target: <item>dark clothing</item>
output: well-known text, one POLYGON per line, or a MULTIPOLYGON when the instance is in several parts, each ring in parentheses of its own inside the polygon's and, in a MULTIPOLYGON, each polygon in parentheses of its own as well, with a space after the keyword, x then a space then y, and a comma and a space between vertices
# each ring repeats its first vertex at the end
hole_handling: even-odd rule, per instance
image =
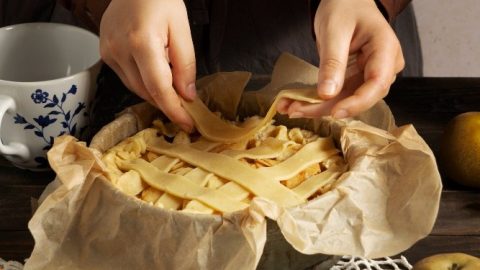
POLYGON ((54 7, 55 7, 55 1, 37 0, 0 0, 0 26, 4 26, 14 24, 37 21, 50 21, 54 7))
MULTIPOLYGON (((227 0, 187 0, 186 3, 196 55, 198 76, 218 71, 247 70, 259 75, 270 75, 276 59, 283 52, 289 52, 313 64, 318 66, 318 56, 312 30, 310 3, 306 0, 245 0, 241 1, 227 0)), ((0 0, 0 27, 23 22, 49 21, 80 25, 94 31, 100 22, 101 15, 108 4, 108 0, 58 0, 64 4, 60 5, 54 0, 0 0), (65 4, 69 9, 65 9, 65 4)), ((126 107, 142 101, 125 88, 114 72, 105 65, 98 79, 98 88, 96 102, 92 113, 94 120, 91 127, 93 133, 114 118, 114 115, 126 107)), ((409 76, 422 76, 422 66, 420 46, 413 10, 409 6, 393 25, 396 30, 403 47, 406 67, 402 74, 409 76)), ((401 2, 393 0, 380 0, 386 1, 401 2)), ((390 7, 389 12, 395 12, 390 7)), ((399 8, 398 4, 392 7, 399 8)))
MULTIPOLYGON (((288 0, 246 0, 242 1, 224 0, 191 0, 186 2, 191 26, 192 35, 194 39, 198 70, 199 75, 221 71, 244 70, 250 71, 256 74, 271 74, 275 61, 282 52, 288 52, 314 65, 318 65, 319 59, 313 34, 311 18, 312 9, 308 1, 288 0)), ((423 64, 419 38, 413 8, 409 4, 398 19, 393 21, 392 26, 400 39, 406 62, 406 66, 401 75, 406 76, 423 76, 423 64)), ((382 0, 392 4, 387 7, 389 16, 393 20, 409 1, 403 1, 382 0)))
POLYGON ((246 70, 258 74, 271 74, 275 61, 282 52, 288 52, 301 58, 313 64, 318 66, 318 56, 314 39, 312 35, 312 29, 309 6, 307 1, 288 0, 248 0, 240 1, 214 0, 208 1, 196 0, 187 2, 192 33, 195 45, 198 65, 198 74, 205 74, 220 71, 246 70))
MULTIPOLYGON (((288 52, 301 58, 314 65, 318 65, 318 56, 314 39, 312 33, 312 25, 311 20, 317 0, 261 0, 246 0, 242 1, 226 0, 185 0, 188 12, 197 61, 197 72, 199 76, 219 71, 245 70, 264 75, 271 73, 275 61, 282 52, 288 52)), ((80 25, 97 32, 101 17, 110 0, 0 0, 0 26, 33 21, 53 21, 80 25), (69 8, 71 12, 66 11, 62 6, 69 8)), ((393 24, 402 45, 406 62, 406 67, 402 75, 413 76, 422 76, 422 60, 419 40, 412 8, 409 6, 393 24)), ((389 18, 392 19, 408 4, 409 0, 377 0, 384 6, 389 18)))
POLYGON ((401 44, 404 57, 405 61, 405 67, 400 75, 406 77, 423 77, 423 62, 420 39, 416 22, 414 10, 411 5, 408 5, 402 13, 398 15, 397 19, 393 23, 393 27, 401 44))

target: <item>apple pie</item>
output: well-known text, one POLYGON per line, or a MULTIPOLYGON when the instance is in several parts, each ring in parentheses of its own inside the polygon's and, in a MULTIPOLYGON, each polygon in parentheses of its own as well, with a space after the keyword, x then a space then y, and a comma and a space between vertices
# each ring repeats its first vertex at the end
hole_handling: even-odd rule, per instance
MULTIPOLYGON (((289 207, 301 204, 328 191, 343 172, 347 171, 347 165, 331 137, 320 137, 311 131, 274 124, 273 118, 275 103, 264 118, 255 116, 246 119, 242 122, 222 119, 219 113, 210 112, 202 102, 198 100, 184 105, 194 120, 198 132, 188 134, 179 129, 175 124, 157 119, 150 128, 145 129, 126 139, 104 153, 103 160, 107 167, 106 172, 108 179, 123 192, 160 208, 198 213, 215 214, 234 212, 247 208, 252 198, 259 197, 272 201, 281 207, 289 207)), ((294 96, 296 91, 289 90, 281 93, 281 97, 294 96)), ((309 93, 302 92, 302 98, 295 99, 305 100, 309 93)))

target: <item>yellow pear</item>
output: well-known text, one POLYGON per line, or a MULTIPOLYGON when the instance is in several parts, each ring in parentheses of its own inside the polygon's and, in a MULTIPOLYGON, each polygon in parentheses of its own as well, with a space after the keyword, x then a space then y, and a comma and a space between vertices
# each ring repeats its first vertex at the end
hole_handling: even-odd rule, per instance
POLYGON ((461 253, 445 253, 443 254, 438 254, 427 257, 421 260, 414 265, 412 270, 480 270, 480 259, 476 257, 467 254, 461 253))
POLYGON ((445 171, 446 175, 456 182, 466 186, 480 188, 480 112, 467 112, 456 116, 449 122, 444 131, 441 142, 440 149, 440 164, 445 171))

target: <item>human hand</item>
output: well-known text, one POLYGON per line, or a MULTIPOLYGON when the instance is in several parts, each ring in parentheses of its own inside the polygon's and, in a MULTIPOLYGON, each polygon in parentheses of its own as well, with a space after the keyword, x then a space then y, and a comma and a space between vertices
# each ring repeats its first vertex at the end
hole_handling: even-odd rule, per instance
POLYGON ((104 62, 112 68, 128 88, 142 98, 161 109, 171 121, 177 123, 184 131, 191 131, 193 127, 193 121, 182 106, 179 95, 186 100, 193 100, 196 95, 195 81, 196 71, 194 49, 185 5, 182 0, 112 0, 102 18, 100 26, 100 52, 104 62))
POLYGON ((283 114, 287 114, 292 118, 306 117, 313 118, 331 114, 335 118, 342 118, 354 116, 370 108, 388 94, 390 86, 394 81, 397 73, 404 68, 404 60, 399 41, 392 29, 379 10, 373 0, 322 0, 317 10, 314 21, 314 27, 320 60, 317 89, 319 97, 327 101, 319 104, 311 104, 283 99, 278 103, 277 110, 283 114), (356 67, 361 71, 361 75, 355 76, 344 85, 345 75, 348 59, 351 54, 357 54, 356 67))

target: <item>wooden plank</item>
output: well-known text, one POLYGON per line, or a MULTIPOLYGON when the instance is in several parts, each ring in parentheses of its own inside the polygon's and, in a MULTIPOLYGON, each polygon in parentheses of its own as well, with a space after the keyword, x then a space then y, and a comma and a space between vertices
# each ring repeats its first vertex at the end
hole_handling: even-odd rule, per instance
POLYGON ((480 78, 476 77, 469 78, 467 77, 409 77, 398 77, 394 84, 392 88, 407 89, 413 88, 414 89, 434 89, 441 90, 473 88, 480 88, 480 78))
POLYGON ((0 231, 0 256, 5 260, 14 260, 23 263, 25 259, 29 257, 33 249, 34 241, 29 231, 0 231))
POLYGON ((405 256, 412 265, 419 260, 428 256, 440 253, 444 253, 459 252, 466 253, 475 256, 480 257, 480 236, 439 236, 431 235, 421 240, 414 245, 410 249, 400 254, 405 256))
POLYGON ((320 269, 329 269, 340 257, 335 256, 320 254, 309 255, 303 254, 295 250, 285 239, 278 226, 274 221, 267 219, 267 241, 266 241, 263 253, 258 265, 257 270, 276 269, 315 269, 312 267, 322 264, 325 268, 320 269))
MULTIPOLYGON (((438 218, 434 228, 431 234, 438 235, 480 235, 480 191, 443 191, 438 218)), ((0 222, 0 230, 15 230, 26 229, 26 225, 31 216, 31 198, 38 198, 44 187, 34 186, 8 186, 0 190, 0 216, 4 217, 0 222)))
POLYGON ((386 98, 387 103, 393 108, 399 109, 402 112, 422 112, 428 114, 446 113, 444 112, 457 113, 474 110, 480 110, 480 95, 478 94, 480 90, 480 78, 474 78, 470 79, 466 78, 401 78, 395 82, 386 98))
POLYGON ((458 78, 400 78, 392 86, 389 95, 384 99, 390 107, 399 125, 410 123, 414 123, 421 134, 424 131, 433 131, 442 132, 444 127, 448 121, 456 115, 468 111, 475 111, 480 110, 480 79, 458 78))
MULTIPOLYGON (((389 104, 399 124, 413 123, 420 134, 430 146, 434 152, 438 152, 439 139, 446 123, 455 115, 465 111, 480 110, 480 79, 455 79, 423 78, 419 79, 403 78, 396 82, 387 98, 389 104)), ((403 253, 412 263, 423 257, 440 252, 464 252, 480 257, 480 192, 469 191, 446 180, 445 187, 456 191, 443 191, 439 215, 431 235, 415 244, 412 248, 403 253)), ((33 245, 33 240, 27 229, 27 223, 31 216, 30 199, 39 196, 43 190, 45 185, 54 178, 54 172, 33 172, 17 169, 4 159, 0 157, 0 225, 0 256, 6 259, 22 260, 30 255, 33 245)), ((268 244, 274 251, 276 246, 280 247, 285 244, 280 237, 270 235, 268 244)), ((261 83, 251 84, 252 88, 260 87, 265 80, 261 83)), ((282 258, 272 255, 266 253, 271 258, 282 258)), ((263 263, 268 266, 268 260, 264 259, 263 263)), ((287 260, 291 254, 284 254, 287 260)))
MULTIPOLYGON (((439 236, 443 235, 448 236, 459 236, 463 235, 476 236, 480 236, 480 191, 444 191, 442 195, 439 214, 437 218, 437 221, 431 234, 439 236)), ((478 248, 480 251, 480 241, 477 241, 478 248)))
POLYGON ((445 126, 454 116, 467 111, 476 111, 480 110, 480 79, 457 79, 453 78, 449 79, 431 78, 401 78, 393 85, 389 94, 385 100, 391 109, 398 125, 402 125, 412 123, 436 154, 437 153, 441 135, 445 126))
MULTIPOLYGON (((396 119, 398 125, 413 123, 419 133, 429 145, 437 156, 444 127, 450 119, 463 112, 480 110, 480 78, 401 78, 393 85, 389 94, 386 99, 396 119)), ((424 257, 443 252, 463 252, 480 257, 480 191, 473 191, 459 185, 444 177, 444 188, 457 190, 443 192, 437 221, 430 236, 418 242, 407 251, 403 253, 412 264, 424 257)))
MULTIPOLYGON (((476 111, 480 110, 480 78, 401 78, 393 85, 389 94, 385 100, 390 107, 396 119, 397 125, 413 124, 419 134, 426 142, 432 150, 438 159, 442 134, 446 125, 452 118, 461 113, 468 111, 476 111)), ((446 177, 440 165, 440 172, 443 177, 444 189, 465 190, 468 189, 457 184, 446 177)))
POLYGON ((0 186, 3 185, 41 185, 45 186, 47 184, 55 178, 55 174, 53 171, 49 171, 35 172, 27 170, 20 169, 12 165, 9 161, 4 158, 0 156, 0 186))
POLYGON ((39 197, 44 188, 43 186, 0 186, 0 233, 3 231, 27 230, 27 225, 32 215, 31 199, 39 197))
MULTIPOLYGON (((434 228, 431 235, 434 236, 460 236, 464 235, 473 236, 480 236, 480 192, 454 191, 443 191, 439 214, 434 228)), ((30 197, 38 197, 42 190, 37 187, 9 187, 8 190, 0 190, 0 216, 4 217, 0 222, 0 233, 13 230, 27 230, 28 221, 31 217, 30 197), (19 191, 24 191, 24 195, 17 196, 19 191)), ((274 243, 279 239, 274 235, 269 243, 274 243)), ((480 242, 477 243, 480 248, 480 242)))
MULTIPOLYGON (((413 264, 422 258, 435 254, 446 252, 463 252, 471 255, 480 257, 480 236, 428 236, 428 237, 419 241, 409 249, 401 254, 407 258, 411 264, 413 264)), ((4 232, 0 231, 0 254, 2 258, 9 260, 16 260, 21 262, 30 255, 34 243, 33 239, 28 231, 16 231, 4 232)), ((272 245, 279 243, 278 239, 270 241, 272 245)), ((268 256, 272 256, 274 252, 271 248, 269 251, 268 256)), ((262 263, 265 264, 269 257, 264 257, 262 263)), ((285 255, 284 259, 288 261, 290 259, 286 256, 292 254, 283 254, 285 255)), ((299 255, 301 257, 305 256, 311 257, 313 256, 299 255)), ((298 262, 288 262, 291 263, 299 263, 298 262)), ((277 259, 281 259, 281 257, 277 257, 277 259)), ((306 262, 307 266, 310 263, 306 262)))

